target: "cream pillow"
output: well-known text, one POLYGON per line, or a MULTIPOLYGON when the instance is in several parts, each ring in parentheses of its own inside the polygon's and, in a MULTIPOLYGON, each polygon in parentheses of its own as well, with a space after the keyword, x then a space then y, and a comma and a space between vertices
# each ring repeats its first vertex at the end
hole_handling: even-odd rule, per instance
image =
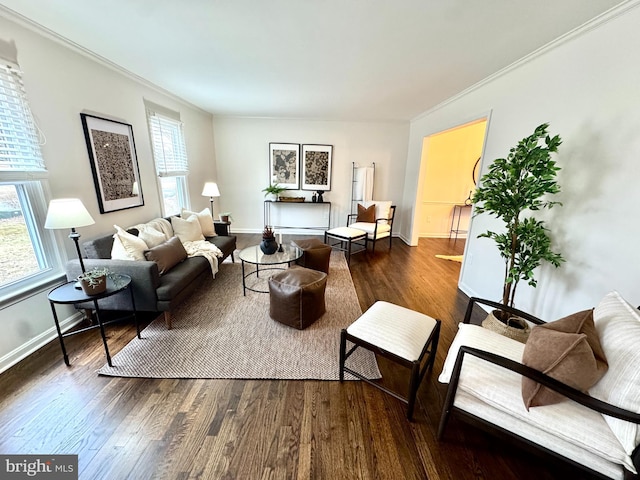
POLYGON ((181 217, 185 219, 189 218, 191 215, 195 215, 197 217, 201 227, 201 233, 206 237, 211 237, 216 236, 216 234, 213 222, 213 218, 209 209, 206 208, 200 212, 194 212, 182 209, 181 213, 181 217))
MULTIPOLYGON (((589 391, 591 396, 636 413, 640 413, 640 350, 637 343, 640 338, 640 312, 629 304, 618 292, 612 291, 603 298, 595 309, 593 314, 595 326, 599 336, 601 345, 609 364, 609 371, 589 391)), ((624 448, 627 454, 631 455, 635 448, 640 442, 640 430, 639 425, 604 415, 605 420, 624 448)))
POLYGON ((117 225, 113 225, 117 232, 114 236, 114 245, 112 248, 112 258, 116 259, 131 260, 146 260, 144 253, 149 247, 141 238, 129 233, 117 225))
POLYGON ((144 224, 137 227, 139 231, 138 237, 142 239, 147 245, 149 249, 153 248, 164 243, 167 239, 165 234, 150 226, 145 224, 144 224))
POLYGON ((198 217, 195 215, 191 215, 186 220, 177 216, 171 217, 171 221, 175 235, 184 243, 184 242, 204 240, 204 238, 198 217))

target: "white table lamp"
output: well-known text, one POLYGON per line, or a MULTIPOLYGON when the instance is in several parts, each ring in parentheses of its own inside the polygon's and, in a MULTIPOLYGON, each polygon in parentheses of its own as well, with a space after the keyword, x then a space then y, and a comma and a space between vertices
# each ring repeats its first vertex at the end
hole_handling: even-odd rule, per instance
POLYGON ((213 217, 213 207, 214 197, 220 197, 220 192, 218 188, 217 183, 213 182, 206 182, 202 192, 202 196, 206 196, 210 197, 211 213, 213 217))
POLYGON ((72 198, 55 199, 50 202, 44 227, 48 229, 61 229, 70 228, 71 230, 69 237, 74 241, 82 272, 86 272, 79 246, 79 242, 80 234, 76 232, 75 228, 94 224, 95 222, 85 207, 80 199, 72 198))

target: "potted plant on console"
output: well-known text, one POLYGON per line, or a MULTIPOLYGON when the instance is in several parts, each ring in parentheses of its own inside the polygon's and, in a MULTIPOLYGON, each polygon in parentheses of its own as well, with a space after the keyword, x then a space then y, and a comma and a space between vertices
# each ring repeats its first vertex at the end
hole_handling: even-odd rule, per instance
MULTIPOLYGON (((487 231, 478 236, 494 240, 505 263, 505 271, 501 304, 513 308, 515 295, 519 281, 524 280, 532 287, 538 286, 533 272, 544 260, 557 268, 564 260, 560 254, 552 251, 549 233, 543 222, 532 217, 531 212, 553 207, 560 203, 543 198, 561 192, 556 177, 559 168, 551 157, 561 143, 560 136, 550 137, 547 132, 549 124, 542 124, 536 128, 533 134, 523 139, 511 150, 506 158, 495 159, 488 171, 480 180, 480 185, 473 196, 474 214, 487 213, 496 217, 504 222, 506 231, 502 232, 487 231)), ((496 310, 483 322, 483 326, 524 342, 528 336, 529 326, 523 319, 516 319, 504 312, 496 310)))
POLYGON ((278 195, 286 189, 278 184, 277 182, 274 182, 261 191, 265 192, 265 196, 266 198, 269 194, 270 195, 272 196, 271 200, 275 201, 278 199, 278 195))

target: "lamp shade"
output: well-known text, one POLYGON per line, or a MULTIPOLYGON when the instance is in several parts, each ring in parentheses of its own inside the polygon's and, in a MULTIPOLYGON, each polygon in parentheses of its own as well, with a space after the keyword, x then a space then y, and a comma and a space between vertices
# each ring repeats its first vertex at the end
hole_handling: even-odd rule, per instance
POLYGON ((215 197, 219 197, 220 193, 216 182, 206 182, 203 189, 202 194, 202 196, 215 197))
POLYGON ((80 199, 72 198, 55 199, 50 202, 44 227, 50 229, 55 229, 72 228, 86 226, 96 223, 85 207, 80 199))

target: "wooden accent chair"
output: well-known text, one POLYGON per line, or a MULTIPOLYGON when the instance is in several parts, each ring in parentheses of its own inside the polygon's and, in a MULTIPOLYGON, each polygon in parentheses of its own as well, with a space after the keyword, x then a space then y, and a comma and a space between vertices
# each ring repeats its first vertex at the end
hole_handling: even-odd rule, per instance
POLYGON ((389 249, 392 245, 392 232, 396 206, 390 201, 385 201, 374 200, 358 203, 363 207, 368 208, 375 205, 375 218, 369 219, 369 221, 363 221, 358 214, 349 214, 347 218, 347 227, 363 231, 367 233, 365 240, 365 248, 369 243, 372 245, 371 252, 375 252, 375 245, 377 241, 387 238, 389 239, 389 249))

